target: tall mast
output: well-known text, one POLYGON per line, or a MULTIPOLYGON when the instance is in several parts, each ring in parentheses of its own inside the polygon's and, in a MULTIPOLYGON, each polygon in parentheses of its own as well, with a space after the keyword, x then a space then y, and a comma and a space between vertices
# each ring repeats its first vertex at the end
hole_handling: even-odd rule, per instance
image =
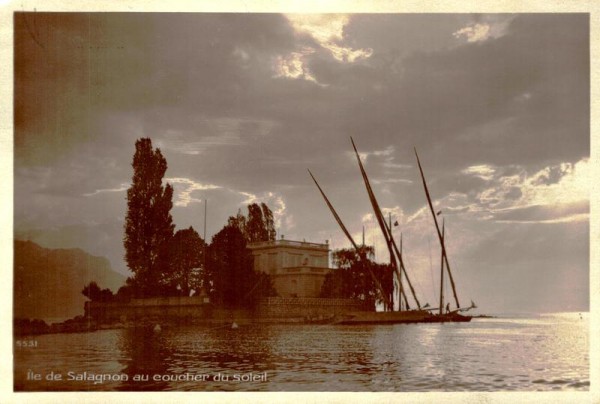
POLYGON ((457 308, 460 308, 460 306, 456 292, 455 286, 450 267, 447 257, 444 240, 440 230, 436 215, 434 211, 432 203, 428 189, 423 171, 417 152, 415 147, 414 149, 418 164, 425 192, 430 210, 432 214, 441 246, 442 250, 442 253, 450 279, 457 308))
MULTIPOLYGON (((444 271, 444 257, 442 252, 441 257, 441 265, 440 286, 440 295, 439 310, 439 314, 442 315, 443 313, 443 293, 444 271)), ((445 221, 443 218, 442 233, 442 239, 444 239, 445 235, 445 221)))
POLYGON ((204 239, 203 250, 203 270, 206 271, 206 250, 207 242, 206 238, 207 218, 207 199, 205 199, 205 203, 204 208, 205 206, 204 213, 204 230, 203 235, 204 239))
MULTIPOLYGON (((399 293, 401 297, 404 294, 402 280, 401 274, 402 276, 402 271, 400 271, 399 274, 400 276, 398 280, 399 286, 399 293)), ((400 233, 400 255, 402 255, 402 233, 400 233)), ((405 301, 406 305, 405 307, 408 309, 408 303, 409 302, 405 301)), ((401 303, 401 298, 400 301, 400 310, 402 310, 401 303)), ((406 297, 405 295, 405 299, 406 301, 406 297)))
MULTIPOLYGON (((351 136, 352 145, 354 149, 359 166, 368 194, 371 203, 378 223, 383 234, 388 248, 390 259, 390 264, 393 270, 398 277, 398 268, 392 245, 391 237, 389 233, 386 229, 385 219, 384 218, 378 203, 374 194, 367 175, 357 150, 357 149, 355 144, 351 136)), ((393 305, 390 309, 393 310, 393 305)))
POLYGON ((206 236, 207 218, 207 199, 205 199, 204 220, 204 239, 206 243, 206 236))
POLYGON ((363 224, 362 229, 362 245, 364 248, 365 244, 365 228, 363 224))
POLYGON ((381 285, 379 281, 371 269, 365 255, 364 250, 365 249, 361 250, 355 242, 332 205, 310 170, 308 170, 310 175, 317 186, 326 203, 341 229, 349 240, 357 253, 361 261, 367 268, 375 284, 379 290, 386 306, 391 308, 390 301, 387 295, 381 285))

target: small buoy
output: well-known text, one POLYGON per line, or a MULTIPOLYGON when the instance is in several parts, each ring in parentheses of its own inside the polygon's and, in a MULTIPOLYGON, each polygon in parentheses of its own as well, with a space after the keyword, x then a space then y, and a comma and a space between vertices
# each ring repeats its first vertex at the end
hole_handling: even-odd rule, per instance
POLYGON ((237 323, 234 321, 231 326, 232 329, 237 329, 238 327, 237 323))
POLYGON ((160 324, 156 324, 153 329, 153 331, 157 333, 160 332, 161 332, 161 328, 160 324))

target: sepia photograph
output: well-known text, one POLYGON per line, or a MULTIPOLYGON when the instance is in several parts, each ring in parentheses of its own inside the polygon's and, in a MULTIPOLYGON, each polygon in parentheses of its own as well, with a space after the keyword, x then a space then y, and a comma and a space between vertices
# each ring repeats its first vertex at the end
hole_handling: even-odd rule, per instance
POLYGON ((29 10, 13 12, 13 142, 12 388, 14 392, 221 392, 590 392, 590 197, 593 167, 590 158, 590 13, 435 13, 53 12, 29 10))

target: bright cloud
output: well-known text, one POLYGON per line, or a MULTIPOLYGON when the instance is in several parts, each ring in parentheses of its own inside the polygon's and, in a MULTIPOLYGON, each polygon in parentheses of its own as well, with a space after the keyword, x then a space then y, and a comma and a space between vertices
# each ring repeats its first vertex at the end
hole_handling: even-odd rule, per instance
POLYGON ((211 184, 204 184, 196 182, 194 180, 186 178, 166 178, 165 181, 174 185, 175 200, 174 205, 181 207, 187 207, 191 203, 201 203, 203 200, 192 197, 193 191, 218 189, 222 187, 211 184))
POLYGON ((551 167, 547 167, 535 174, 526 181, 526 186, 524 192, 524 200, 530 204, 546 204, 575 202, 583 200, 589 200, 589 185, 592 180, 589 159, 586 158, 574 164, 568 163, 563 163, 557 166, 551 167), (558 170, 560 176, 558 180, 552 178, 558 170), (551 182, 547 184, 544 182, 551 182))
MULTIPOLYGON (((591 180, 591 171, 589 159, 585 158, 574 164, 570 163, 562 163, 558 165, 547 167, 529 176, 524 172, 515 175, 499 177, 493 181, 493 186, 481 192, 478 196, 478 201, 481 207, 487 208, 492 213, 506 212, 512 210, 523 209, 533 207, 554 207, 580 203, 584 201, 589 201, 589 184, 591 180)), ((590 214, 578 212, 561 218, 560 209, 555 209, 558 217, 551 219, 544 219, 543 222, 559 222, 586 219, 590 214)))
POLYGON ((286 16, 292 26, 296 31, 310 34, 314 39, 320 43, 324 43, 342 40, 344 27, 349 23, 349 15, 343 14, 288 14, 286 16))
POLYGON ((474 24, 463 28, 453 33, 453 36, 457 38, 464 37, 466 38, 468 42, 473 42, 484 41, 489 38, 490 34, 490 26, 487 24, 474 24))
MULTIPOLYGON (((310 35, 320 47, 327 50, 337 60, 344 63, 353 63, 358 60, 369 58, 373 53, 372 49, 353 49, 341 44, 344 38, 344 29, 350 21, 350 16, 343 14, 290 14, 286 15, 293 29, 298 33, 310 35)), ((281 77, 295 79, 304 79, 320 85, 308 67, 307 59, 311 54, 315 53, 315 49, 311 47, 304 47, 285 56, 278 56, 274 63, 275 77, 281 77)))
POLYGON ((275 77, 280 77, 296 79, 300 78, 311 81, 317 82, 307 65, 306 60, 307 56, 315 52, 314 48, 306 47, 298 52, 293 52, 284 57, 280 56, 276 58, 274 63, 275 77))
MULTIPOLYGON (((359 151, 359 155, 364 164, 369 158, 369 157, 373 156, 378 157, 382 157, 386 163, 391 163, 394 158, 393 156, 395 151, 394 145, 391 145, 382 150, 377 150, 369 152, 363 152, 359 151)), ((352 151, 346 151, 346 155, 353 160, 356 158, 356 154, 352 151)))
POLYGON ((297 32, 309 34, 322 47, 328 50, 336 60, 343 62, 352 63, 359 59, 368 58, 373 54, 372 49, 354 49, 343 46, 339 43, 343 40, 344 34, 344 29, 348 24, 350 20, 349 15, 343 14, 291 14, 286 16, 290 22, 292 26, 297 32))
POLYGON ((90 193, 86 193, 82 195, 87 197, 91 196, 94 196, 102 193, 106 193, 121 192, 127 190, 129 186, 129 184, 121 184, 118 188, 100 189, 94 191, 90 193))
POLYGON ((474 166, 471 166, 461 171, 464 174, 468 175, 472 175, 485 180, 488 181, 492 179, 495 172, 494 168, 488 165, 478 165, 474 166))
POLYGON ((514 18, 514 16, 500 15, 486 15, 488 16, 483 16, 477 21, 471 23, 453 33, 453 36, 458 39, 465 38, 469 43, 482 42, 490 38, 498 38, 506 34, 507 29, 510 23, 514 18))

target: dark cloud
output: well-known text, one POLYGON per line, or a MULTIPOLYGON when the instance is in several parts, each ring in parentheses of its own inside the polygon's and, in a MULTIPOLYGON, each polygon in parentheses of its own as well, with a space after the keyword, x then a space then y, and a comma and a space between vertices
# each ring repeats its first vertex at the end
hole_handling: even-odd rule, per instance
POLYGON ((522 191, 517 187, 512 187, 504 196, 506 199, 517 200, 523 195, 522 191))

